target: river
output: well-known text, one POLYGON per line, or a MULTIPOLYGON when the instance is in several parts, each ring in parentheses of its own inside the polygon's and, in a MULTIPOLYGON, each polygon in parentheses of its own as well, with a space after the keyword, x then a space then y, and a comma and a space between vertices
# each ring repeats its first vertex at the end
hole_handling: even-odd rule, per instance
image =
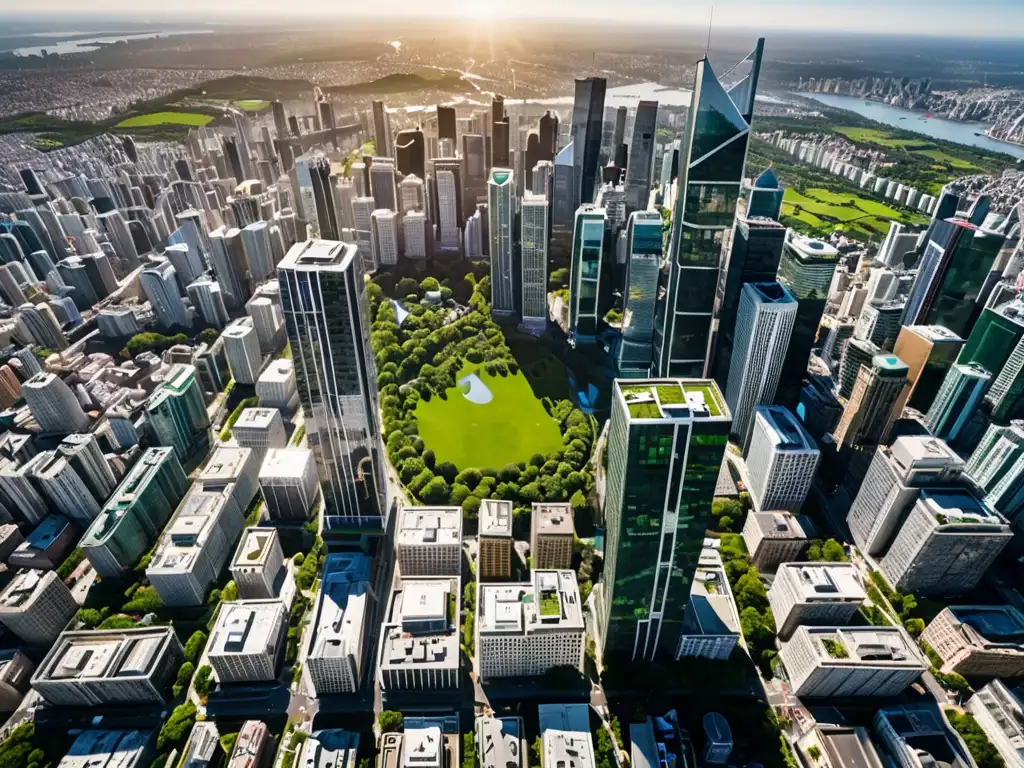
POLYGON ((136 40, 144 40, 163 37, 213 33, 212 29, 202 29, 198 30, 179 30, 109 35, 83 39, 59 40, 37 46, 24 47, 13 50, 13 54, 17 56, 42 56, 44 51, 49 55, 59 54, 64 55, 93 52, 105 45, 136 40))
POLYGON ((934 138, 1005 154, 1024 159, 1024 147, 996 140, 984 135, 978 136, 974 133, 983 133, 986 127, 984 123, 972 123, 936 118, 923 119, 923 113, 875 102, 867 102, 863 99, 850 96, 801 92, 796 95, 810 98, 830 106, 851 111, 878 122, 934 138))

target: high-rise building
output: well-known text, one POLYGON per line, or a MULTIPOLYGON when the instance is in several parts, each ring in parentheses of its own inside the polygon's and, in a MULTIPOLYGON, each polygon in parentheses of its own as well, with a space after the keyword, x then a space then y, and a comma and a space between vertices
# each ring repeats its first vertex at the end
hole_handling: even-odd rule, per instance
POLYGON ((902 403, 906 385, 907 366, 893 355, 876 355, 872 361, 871 367, 861 366, 853 392, 835 433, 835 442, 843 449, 879 445, 886 442, 891 427, 897 416, 897 406, 902 403))
POLYGON ((574 529, 571 506, 567 503, 536 503, 532 504, 530 542, 533 567, 543 569, 563 569, 571 566, 574 537, 574 529))
POLYGON ((283 637, 288 623, 288 612, 281 600, 247 600, 222 603, 207 646, 207 654, 210 665, 216 673, 220 683, 244 683, 269 682, 274 681, 278 658, 284 647, 283 637))
POLYGON ((180 295, 175 270, 168 260, 162 260, 161 262, 143 270, 140 277, 142 287, 154 310, 162 328, 187 328, 191 325, 188 311, 180 295))
POLYGON ((438 136, 439 140, 446 139, 453 141, 457 141, 457 114, 454 106, 447 106, 437 105, 436 110, 437 120, 438 136))
POLYGON ((1024 509, 1024 422, 1014 421, 1009 426, 990 425, 967 462, 965 471, 984 494, 984 502, 1010 519, 1015 519, 1024 509))
POLYGON ((314 236, 329 239, 337 239, 340 235, 338 216, 334 203, 330 160, 322 153, 314 151, 301 155, 295 159, 294 171, 298 187, 298 198, 304 218, 311 228, 314 236))
POLYGON ((863 553, 876 556, 884 552, 891 542, 906 512, 917 500, 922 488, 946 487, 958 485, 964 470, 963 460, 943 441, 933 437, 919 437, 903 436, 894 441, 890 447, 880 447, 875 454, 864 481, 847 516, 847 521, 854 540, 863 553))
POLYGON ((377 411, 378 397, 374 365, 367 332, 368 310, 363 269, 354 244, 316 240, 294 245, 278 267, 282 301, 293 357, 300 399, 306 418, 306 438, 315 458, 326 507, 327 528, 345 526, 379 529, 386 511, 385 498, 386 488, 377 411))
POLYGON ((398 184, 400 211, 403 215, 413 211, 425 210, 425 189, 424 184, 421 178, 413 175, 408 175, 398 184))
POLYGON ((781 638, 789 638, 798 626, 828 626, 835 627, 849 625, 866 598, 865 589, 861 583, 857 568, 851 563, 810 563, 788 562, 780 565, 768 593, 768 599, 781 638))
POLYGON ((512 316, 517 314, 516 283, 517 282, 515 252, 513 243, 515 210, 515 186, 512 170, 493 168, 488 183, 489 245, 490 249, 492 313, 499 316, 512 316))
POLYGON ((261 354, 258 336, 251 318, 245 317, 235 321, 225 329, 222 334, 232 378, 238 383, 246 385, 254 385, 257 379, 262 366, 263 359, 261 354))
POLYGON ((1024 301, 1017 299, 998 308, 985 308, 970 333, 956 361, 965 365, 975 363, 993 374, 994 378, 984 400, 986 411, 995 423, 1007 423, 1011 420, 1024 417, 1024 301))
POLYGON ((757 512, 751 509, 747 514, 742 531, 742 537, 753 564, 763 573, 774 573, 781 564, 800 560, 804 551, 808 546, 808 537, 799 516, 782 511, 757 512))
POLYGON ((744 186, 744 190, 747 194, 745 215, 750 219, 766 219, 775 220, 779 218, 784 197, 784 190, 773 170, 769 167, 758 176, 749 187, 744 186))
POLYGON ((727 403, 733 416, 732 430, 742 441, 746 440, 754 415, 754 407, 771 403, 775 396, 787 347, 792 333, 797 312, 797 302, 783 285, 772 283, 747 283, 743 288, 736 322, 735 339, 726 392, 727 403))
POLYGON ((964 344, 964 339, 943 326, 905 326, 900 329, 892 352, 907 364, 909 388, 907 406, 922 412, 927 412, 952 365, 964 344))
POLYGON ((272 599, 277 596, 279 580, 284 571, 283 553, 277 530, 272 528, 249 527, 243 531, 237 548, 232 559, 230 568, 233 580, 237 586, 239 598, 244 600, 255 599, 272 599))
POLYGON ((362 554, 343 553, 328 555, 325 562, 317 603, 306 667, 317 695, 357 693, 364 678, 364 638, 368 621, 373 612, 372 591, 370 582, 371 559, 362 554))
POLYGON ((41 451, 24 464, 24 471, 31 476, 50 503, 51 508, 70 519, 75 519, 87 525, 100 514, 100 503, 92 496, 87 485, 64 456, 52 451, 41 451))
POLYGON ((376 209, 386 209, 394 211, 399 211, 397 194, 396 177, 396 169, 393 160, 389 157, 379 156, 374 158, 369 170, 370 186, 370 192, 374 199, 376 209))
POLYGON ((403 254, 406 258, 422 260, 426 258, 433 239, 431 233, 429 221, 423 211, 412 211, 403 216, 401 222, 401 231, 404 248, 403 254))
POLYGON ((930 596, 970 593, 1013 536, 1005 519, 982 502, 969 490, 962 488, 940 488, 921 492, 880 563, 880 570, 892 586, 899 592, 930 596))
POLYGON ((58 451, 68 460, 75 471, 87 485, 93 496, 100 504, 104 503, 117 486, 116 478, 94 434, 70 434, 59 444, 58 451))
POLYGON ((374 262, 379 266, 393 266, 398 264, 399 246, 399 215, 392 210, 384 209, 377 209, 371 215, 371 245, 374 255, 374 262))
POLYGON ((223 292, 220 285, 217 281, 203 277, 189 284, 187 290, 190 301, 199 312, 205 322, 215 328, 222 328, 228 323, 229 319, 223 292))
POLYGON ((791 412, 781 406, 759 406, 754 409, 752 427, 745 454, 750 484, 749 490, 756 509, 765 512, 779 510, 796 512, 800 510, 810 489, 820 458, 820 453, 814 440, 791 412))
POLYGON ((575 171, 574 193, 572 200, 572 209, 576 210, 580 205, 593 203, 599 182, 599 166, 603 127, 604 105, 607 82, 602 78, 576 79, 570 138, 575 148, 573 163, 575 171))
POLYGON ((0 368, 0 407, 4 408, 8 408, 21 398, 21 383, 10 364, 5 363, 0 368))
POLYGON ((187 364, 175 364, 168 373, 163 383, 146 402, 145 408, 157 445, 172 447, 180 459, 184 460, 197 454, 204 454, 209 446, 209 433, 210 421, 195 367, 187 364))
POLYGON ((0 624, 28 646, 50 647, 77 612, 78 604, 59 576, 53 571, 29 570, 20 571, 0 594, 0 624))
POLYGON ((220 227, 210 233, 211 262, 216 279, 222 290, 226 306, 230 310, 241 309, 252 293, 246 276, 247 268, 239 230, 220 227))
MULTIPOLYGON (((275 256, 271 238, 271 228, 266 221, 255 221, 241 230, 241 236, 243 248, 250 274, 253 279, 261 282, 273 274, 275 265, 278 260, 275 256)), ((335 210, 332 199, 331 210, 335 210)))
MULTIPOLYGON (((462 172, 460 161, 446 158, 439 158, 432 161, 434 172, 433 192, 430 196, 430 216, 437 226, 439 242, 442 250, 448 252, 459 252, 461 229, 463 225, 464 206, 462 172)), ((481 179, 478 184, 479 188, 478 193, 488 194, 488 185, 481 179)))
MULTIPOLYGON (((658 101, 641 101, 638 104, 633 126, 632 138, 629 145, 629 156, 625 182, 627 212, 646 210, 651 188, 651 177, 653 168, 658 110, 658 101)), ((621 141, 615 143, 616 149, 621 141)))
POLYGON ((426 140, 422 130, 418 128, 399 131, 395 139, 395 150, 393 155, 386 155, 395 158, 399 173, 403 176, 413 175, 421 179, 425 178, 426 148, 426 140))
POLYGON ((317 465, 311 450, 300 448, 269 448, 259 471, 259 483, 266 503, 267 517, 273 521, 307 521, 318 491, 317 465))
POLYGON ((607 218, 605 209, 583 204, 576 212, 571 254, 569 300, 569 342, 575 344, 593 341, 596 337, 601 316, 600 303, 601 270, 604 259, 604 241, 607 218))
POLYGON ((870 340, 850 339, 845 345, 841 356, 838 377, 837 393, 841 398, 848 400, 852 394, 862 367, 866 366, 870 368, 871 362, 875 356, 881 353, 881 349, 870 340))
POLYGON ((659 290, 663 304, 659 309, 655 343, 659 373, 666 376, 705 376, 708 372, 714 310, 724 245, 733 222, 743 176, 763 47, 763 38, 741 64, 750 63, 750 71, 727 92, 714 73, 706 57, 697 64, 692 104, 689 114, 674 211, 668 269, 663 270, 659 290))
POLYGON ((280 289, 276 279, 263 284, 246 304, 246 312, 252 320, 259 341, 260 349, 263 354, 269 354, 277 350, 283 345, 284 325, 280 302, 280 289))
POLYGON ((395 553, 402 577, 423 576, 454 576, 461 573, 462 555, 462 516, 460 507, 435 507, 407 506, 402 509, 395 534, 395 553))
POLYGON ((68 342, 62 331, 61 325, 57 320, 53 311, 48 305, 41 303, 34 305, 29 302, 18 307, 17 319, 23 322, 32 340, 40 347, 58 351, 68 348, 68 342))
POLYGON ((654 360, 653 347, 657 291, 663 248, 662 222, 660 215, 651 211, 635 211, 630 215, 625 232, 626 244, 626 280, 623 295, 623 315, 621 323, 621 343, 619 349, 618 363, 620 375, 626 377, 649 377, 654 360))
POLYGON ((72 291, 71 297, 78 309, 82 311, 91 309, 94 304, 98 302, 99 298, 89 278, 84 261, 80 257, 72 256, 61 260, 57 265, 58 272, 63 280, 72 291))
POLYGON ((481 582, 486 581, 507 579, 511 577, 511 561, 513 545, 513 510, 512 501, 486 499, 481 502, 479 513, 477 568, 481 582))
POLYGON ((42 431, 63 434, 86 431, 89 424, 89 418, 83 410, 75 395, 65 382, 53 373, 38 373, 26 381, 22 386, 22 394, 33 417, 42 431))
MULTIPOLYGON (((741 625, 732 590, 727 578, 724 564, 717 546, 705 546, 700 553, 696 571, 690 584, 688 603, 685 610, 683 626, 676 652, 676 658, 695 657, 718 661, 726 661, 738 644, 741 632, 741 625)), ((707 545, 719 543, 707 541, 707 545)))
POLYGON ((542 331, 546 327, 548 314, 547 307, 547 275, 549 219, 549 203, 544 195, 528 193, 523 198, 521 204, 521 235, 520 240, 522 271, 521 281, 522 299, 522 323, 542 331))
POLYGON ((392 143, 393 143, 390 124, 390 119, 383 101, 372 101, 372 109, 376 147, 376 155, 383 157, 394 157, 392 143))
POLYGON ((814 346, 839 256, 838 251, 824 241, 809 239, 793 233, 787 237, 779 266, 778 279, 791 293, 798 302, 797 316, 783 368, 781 383, 776 400, 779 404, 794 409, 805 378, 811 350, 814 346))
POLYGON ((956 440, 964 428, 971 420, 991 382, 991 374, 976 363, 964 364, 956 363, 950 369, 931 406, 926 415, 925 424, 933 435, 951 442, 956 440))
POLYGON ((941 659, 940 671, 945 674, 955 673, 963 676, 1009 678, 1024 675, 1024 613, 1010 605, 953 605, 945 608, 936 615, 921 634, 921 640, 937 653, 941 659))
POLYGON ((732 419, 719 390, 711 380, 616 380, 613 389, 609 437, 607 486, 604 511, 607 529, 604 574, 597 605, 605 658, 622 657, 647 660, 674 655, 680 635, 691 582, 696 571, 732 419))

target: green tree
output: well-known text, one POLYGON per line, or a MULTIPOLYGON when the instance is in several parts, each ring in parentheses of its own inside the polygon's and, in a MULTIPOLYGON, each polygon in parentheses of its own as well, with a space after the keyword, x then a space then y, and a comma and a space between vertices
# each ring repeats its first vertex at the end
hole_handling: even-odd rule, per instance
POLYGON ((212 668, 208 665, 203 665, 196 671, 194 681, 194 687, 196 691, 200 696, 204 696, 208 695, 212 684, 211 675, 212 677, 212 668))
POLYGON ((405 298, 411 295, 415 295, 419 299, 420 293, 420 287, 414 279, 407 277, 403 277, 397 284, 395 292, 398 297, 405 298))
POLYGON ((419 495, 426 504, 440 505, 449 503, 449 486, 443 477, 433 477, 420 491, 419 495))
POLYGON ((828 539, 823 545, 821 549, 821 556, 825 562, 845 562, 849 560, 842 545, 834 539, 828 539))
POLYGON ((168 719, 163 725, 158 735, 157 742, 157 749, 161 751, 167 748, 179 747, 184 745, 186 738, 195 722, 196 708, 192 701, 187 701, 174 709, 168 719))
POLYGON ((478 496, 469 496, 462 504, 464 518, 469 519, 477 519, 479 511, 481 500, 478 496))
POLYGON ((385 710, 380 713, 378 720, 378 724, 382 733, 397 732, 402 732, 404 729, 404 717, 400 712, 389 710, 385 710))
POLYGON ((238 732, 226 733, 220 736, 219 743, 227 759, 230 759, 234 752, 234 748, 237 740, 238 732))
POLYGON ((196 663, 207 641, 208 637, 206 633, 201 630, 196 630, 188 639, 184 647, 184 657, 186 662, 196 663))
POLYGON ((76 618, 83 623, 89 628, 95 628, 104 619, 99 610, 84 608, 77 611, 76 618))
MULTIPOLYGON (((420 282, 419 287, 420 291, 424 293, 424 294, 429 291, 440 291, 440 283, 435 277, 428 277, 420 282)), ((399 285, 401 285, 400 281, 399 285)))
POLYGON ((234 580, 230 580, 223 589, 221 593, 221 601, 234 601, 238 599, 238 592, 237 585, 234 580))

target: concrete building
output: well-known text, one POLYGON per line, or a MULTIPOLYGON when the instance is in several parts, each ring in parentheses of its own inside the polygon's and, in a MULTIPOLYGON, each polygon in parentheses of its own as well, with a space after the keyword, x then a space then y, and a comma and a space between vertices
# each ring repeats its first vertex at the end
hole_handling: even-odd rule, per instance
POLYGON ((212 632, 207 649, 209 661, 220 683, 241 683, 268 682, 276 679, 278 661, 285 645, 285 633, 288 622, 288 612, 283 602, 277 600, 223 602, 212 632))
POLYGON ((567 765, 576 768, 595 768, 593 745, 589 731, 561 731, 553 729, 547 729, 542 734, 542 750, 541 768, 562 768, 567 765))
POLYGON ((19 520, 34 525, 39 523, 49 513, 49 505, 37 488, 30 475, 26 470, 27 465, 23 465, 14 459, 0 459, 0 493, 5 507, 19 520))
POLYGON ((1019 689, 1010 690, 1001 680, 996 679, 979 689, 968 701, 966 707, 1005 762, 1009 768, 1022 768, 1024 764, 1024 700, 1019 689))
POLYGON ((319 487, 316 469, 312 453, 309 449, 297 448, 272 449, 267 453, 259 472, 259 484, 264 496, 268 519, 275 521, 304 521, 308 519, 314 502, 317 498, 319 487))
POLYGON ((736 646, 741 632, 738 612, 719 552, 715 546, 721 542, 709 539, 701 552, 695 574, 690 586, 690 601, 686 608, 676 657, 696 657, 722 661, 727 660, 736 646))
POLYGON ((873 719, 874 731, 898 768, 922 768, 926 766, 944 766, 950 768, 968 768, 974 762, 961 755, 961 747, 956 738, 947 730, 944 719, 933 703, 887 707, 878 710, 873 719))
POLYGON ((378 675, 383 694, 405 691, 453 691, 459 687, 460 654, 459 617, 451 614, 450 603, 457 605, 462 590, 459 577, 399 579, 390 598, 390 603, 382 629, 378 657, 378 675))
POLYGON ((156 315, 159 327, 163 329, 188 329, 191 325, 191 315, 180 294, 175 269, 168 260, 163 259, 141 271, 140 284, 156 315))
POLYGON ((796 417, 786 408, 779 406, 759 406, 754 409, 752 428, 745 454, 745 459, 750 480, 750 493, 756 509, 765 512, 778 510, 796 512, 802 507, 810 488, 820 460, 820 452, 815 441, 796 417))
POLYGON ((528 326, 542 330, 546 327, 548 316, 547 298, 548 286, 549 209, 549 203, 545 195, 528 193, 522 198, 520 219, 521 229, 521 277, 520 281, 521 291, 522 322, 528 326))
POLYGON ((251 318, 246 317, 236 320, 222 332, 230 370, 233 378, 237 383, 249 385, 255 384, 261 369, 263 360, 258 337, 251 318))
POLYGON ((789 563, 782 564, 768 592, 768 600, 775 618, 779 637, 789 638, 798 626, 844 626, 849 624, 866 598, 866 592, 860 581, 856 567, 849 563, 789 563))
POLYGON ((0 563, 7 563, 9 557, 25 539, 16 524, 12 523, 0 524, 0 563))
MULTIPOLYGON (((65 757, 57 764, 57 768, 146 768, 155 754, 156 732, 151 730, 85 730, 78 735, 65 757)), ((199 768, 201 763, 186 763, 187 768, 199 768)), ((212 744, 217 745, 217 740, 214 736, 212 744)))
POLYGON ((799 560, 808 543, 808 537, 799 517, 786 512, 756 512, 751 510, 747 514, 742 532, 742 536, 752 562, 762 573, 774 573, 781 564, 799 560))
POLYGON ((0 623, 23 643, 30 646, 48 647, 53 643, 77 612, 78 605, 63 581, 52 571, 25 570, 18 573, 15 577, 0 593, 0 623))
POLYGON ((534 570, 529 584, 479 584, 477 597, 476 638, 476 657, 481 678, 524 677, 541 676, 552 668, 566 666, 578 668, 582 662, 585 628, 579 592, 574 571, 569 570, 534 570))
POLYGON ((404 578, 416 576, 453 576, 461 574, 462 550, 462 507, 432 507, 406 506, 402 510, 395 536, 395 548, 400 571, 404 578))
POLYGON ((203 277, 189 284, 186 289, 191 303, 199 312, 205 322, 212 327, 219 329, 224 328, 230 319, 226 306, 222 289, 218 281, 203 277))
POLYGON ((794 694, 803 698, 896 696, 919 678, 927 666, 915 644, 901 627, 815 627, 799 626, 788 641, 783 644, 779 657, 786 670, 794 694))
POLYGON ((516 272, 513 247, 514 235, 514 223, 516 208, 514 175, 512 169, 492 168, 487 182, 489 250, 491 265, 492 314, 499 316, 514 316, 517 312, 519 301, 515 295, 516 272))
POLYGON ((973 677, 1006 678, 1024 676, 1024 614, 1011 605, 989 605, 985 606, 951 606, 944 609, 930 622, 921 636, 921 641, 927 643, 942 659, 941 672, 973 677))
POLYGON ((110 630, 68 631, 61 634, 32 676, 32 687, 52 706, 91 707, 110 705, 164 704, 163 692, 174 678, 183 661, 183 649, 171 626, 110 630))
POLYGON ((339 729, 315 730, 302 744, 296 765, 308 768, 356 768, 360 737, 360 733, 339 729))
MULTIPOLYGON (((247 720, 243 725, 237 736, 234 750, 229 759, 226 768, 257 768, 264 764, 264 753, 267 746, 269 734, 269 727, 261 721, 255 720, 247 720)), ((273 748, 273 741, 270 746, 273 748)))
POLYGON ((72 391, 65 382, 53 373, 41 372, 31 377, 22 385, 22 394, 33 416, 42 431, 63 434, 88 431, 89 419, 72 391))
POLYGON ((372 212, 370 219, 371 226, 370 234, 375 263, 380 266, 397 266, 400 249, 400 235, 398 214, 394 210, 386 209, 377 209, 372 212))
POLYGON ((306 668, 318 696, 358 692, 364 680, 364 641, 367 631, 367 623, 375 613, 370 583, 371 561, 365 554, 331 554, 326 558, 317 602, 306 668))
POLYGON ((52 570, 59 566, 74 547, 79 533, 70 521, 62 515, 47 515, 14 550, 9 557, 7 564, 9 568, 30 568, 44 570, 52 570))
POLYGON ((293 361, 281 359, 271 362, 256 381, 256 391, 261 407, 284 409, 293 409, 297 404, 297 391, 293 361))
POLYGON ((942 385, 926 415, 924 422, 931 433, 937 437, 951 442, 956 440, 972 419, 992 381, 992 374, 977 363, 960 364, 955 362, 947 373, 942 385))
POLYGON ((279 581, 284 571, 283 555, 277 530, 273 528, 250 527, 244 531, 230 566, 231 573, 238 590, 238 597, 243 600, 269 600, 278 596, 279 581))
POLYGON ((481 768, 525 768, 525 753, 526 741, 524 725, 521 717, 496 717, 483 715, 475 718, 474 727, 476 753, 479 757, 481 768))
POLYGON ((244 519, 249 508, 258 490, 259 456, 252 448, 222 446, 216 449, 196 479, 204 491, 209 492, 227 491, 244 519))
POLYGON ((179 459, 185 460, 198 454, 205 454, 209 446, 209 432, 210 420, 195 366, 179 363, 172 366, 161 385, 146 402, 145 409, 157 445, 173 447, 179 459))
POLYGON ((513 545, 513 506, 511 501, 486 499, 481 502, 479 511, 477 568, 480 581, 489 581, 497 579, 507 579, 511 577, 511 561, 513 545))
POLYGON ((285 425, 280 411, 275 408, 261 407, 257 408, 245 408, 230 431, 238 445, 252 449, 261 463, 269 449, 282 449, 287 447, 288 441, 285 425))
POLYGON ((33 478, 54 510, 65 516, 80 521, 85 527, 100 514, 100 505, 84 482, 65 457, 53 451, 40 451, 24 465, 24 471, 33 478))
POLYGON ((918 595, 949 595, 967 593, 975 587, 1013 535, 1007 522, 968 490, 959 488, 923 490, 881 561, 880 569, 892 586, 903 593, 912 592, 918 595))
POLYGON ((183 749, 182 768, 222 768, 227 759, 219 742, 220 734, 214 721, 208 720, 195 723, 183 749))
POLYGON ((284 321, 280 301, 280 292, 277 280, 267 282, 258 289, 256 294, 246 303, 246 310, 253 323, 260 345, 261 353, 265 355, 272 354, 284 344, 284 321))
POLYGON ((105 457, 97 439, 94 434, 73 434, 66 437, 58 447, 59 453, 66 457, 75 471, 86 483, 97 502, 103 504, 117 486, 117 480, 105 457))
POLYGON ((35 668, 34 663, 21 651, 14 649, 0 651, 0 711, 7 712, 12 712, 18 709, 30 687, 30 679, 35 668))
POLYGON ((571 505, 567 503, 533 503, 531 518, 531 553, 533 568, 545 570, 552 569, 565 569, 571 567, 574 532, 571 505))

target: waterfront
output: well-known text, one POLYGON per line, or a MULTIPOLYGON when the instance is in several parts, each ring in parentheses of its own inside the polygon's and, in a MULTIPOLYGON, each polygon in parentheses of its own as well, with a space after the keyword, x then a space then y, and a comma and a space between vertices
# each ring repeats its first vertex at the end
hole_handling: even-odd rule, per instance
POLYGON ((92 52, 98 50, 102 46, 116 43, 183 35, 208 34, 214 31, 210 29, 188 30, 159 31, 102 36, 83 39, 57 40, 42 45, 17 48, 11 52, 16 56, 42 56, 44 51, 48 55, 66 55, 92 52))
POLYGON ((1006 143, 983 135, 977 137, 974 133, 983 133, 987 126, 982 123, 962 122, 933 117, 923 120, 924 113, 891 106, 876 102, 867 102, 861 98, 832 94, 801 92, 795 95, 806 97, 830 106, 851 111, 881 123, 934 138, 1010 155, 1019 159, 1024 158, 1024 146, 1006 143))

